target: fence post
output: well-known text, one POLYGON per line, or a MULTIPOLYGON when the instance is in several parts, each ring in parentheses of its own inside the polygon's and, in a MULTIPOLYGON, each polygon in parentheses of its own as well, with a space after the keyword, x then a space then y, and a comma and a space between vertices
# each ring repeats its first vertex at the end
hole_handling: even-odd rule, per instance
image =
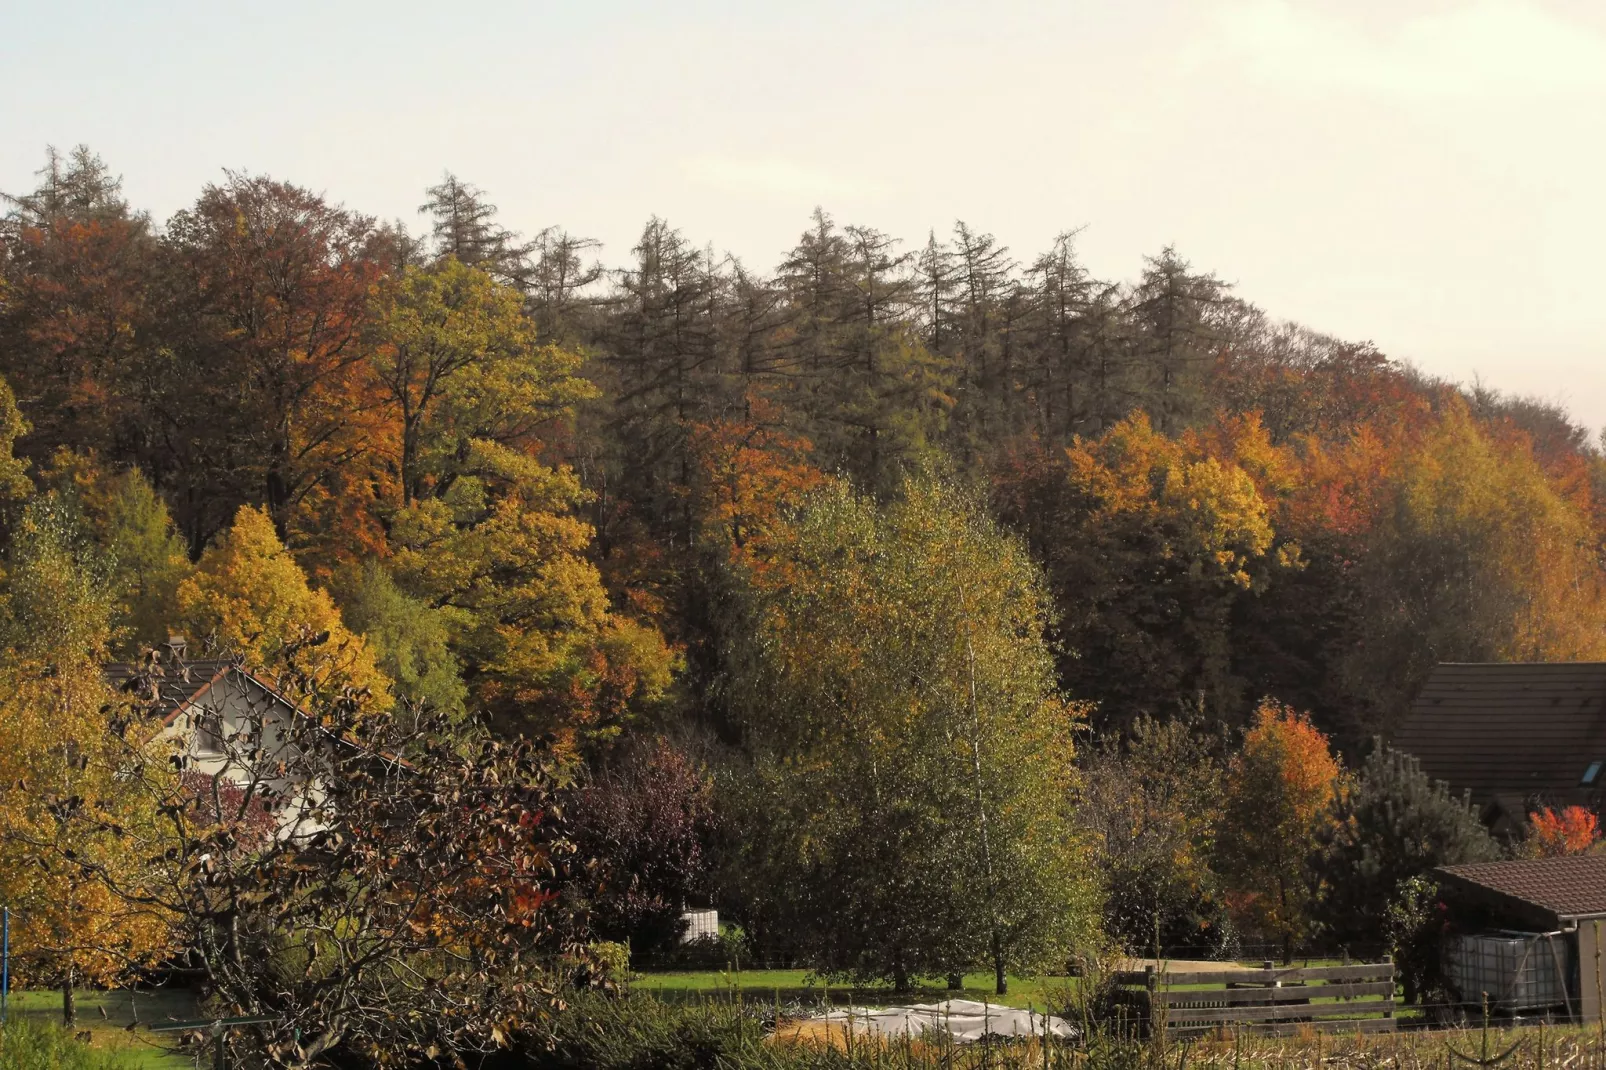
POLYGON ((10 917, 9 908, 0 908, 0 1026, 7 1022, 9 995, 9 925, 10 917))
POLYGON ((1158 976, 1155 965, 1151 964, 1145 966, 1145 987, 1147 995, 1149 1028, 1151 1037, 1155 1036, 1158 1026, 1157 1003, 1158 976))

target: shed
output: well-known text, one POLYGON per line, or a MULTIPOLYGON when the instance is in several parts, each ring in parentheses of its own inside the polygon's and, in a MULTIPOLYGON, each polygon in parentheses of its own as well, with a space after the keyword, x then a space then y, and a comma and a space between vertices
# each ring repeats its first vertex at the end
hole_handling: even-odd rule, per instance
MULTIPOLYGON (((1606 855, 1574 856, 1479 863, 1445 867, 1435 871, 1443 897, 1455 920, 1471 940, 1484 942, 1522 940, 1532 945, 1533 952, 1507 962, 1497 955, 1494 967, 1514 970, 1532 969, 1531 977, 1505 976, 1501 983, 1486 986, 1500 991, 1554 977, 1561 987, 1557 994, 1569 1013, 1593 1022, 1601 1016, 1601 993, 1606 977, 1596 978, 1606 967, 1602 960, 1602 922, 1606 920, 1606 855)), ((1513 1009, 1526 1009, 1519 999, 1513 1009)), ((1463 941, 1464 953, 1473 946, 1463 941)))

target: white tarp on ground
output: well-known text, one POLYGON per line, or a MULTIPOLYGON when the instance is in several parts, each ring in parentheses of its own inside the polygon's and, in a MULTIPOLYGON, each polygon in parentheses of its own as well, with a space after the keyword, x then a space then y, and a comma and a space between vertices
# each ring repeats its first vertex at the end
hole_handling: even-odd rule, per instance
POLYGON ((814 1019, 842 1024, 855 1035, 874 1034, 889 1036, 907 1035, 918 1037, 926 1033, 947 1033, 958 1042, 977 1042, 985 1035, 1012 1037, 1042 1036, 1046 1028, 1050 1036, 1065 1039, 1077 1037, 1077 1030, 1063 1019, 1036 1012, 966 1000, 951 999, 937 1003, 885 1008, 853 1007, 831 1011, 814 1019))

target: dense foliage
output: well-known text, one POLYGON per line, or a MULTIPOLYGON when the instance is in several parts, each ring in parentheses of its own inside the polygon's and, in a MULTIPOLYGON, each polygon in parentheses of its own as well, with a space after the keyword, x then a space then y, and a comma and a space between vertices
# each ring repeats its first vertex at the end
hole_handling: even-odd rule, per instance
POLYGON ((1226 886, 1214 870, 1215 840, 1227 800, 1223 763, 1228 740, 1181 720, 1162 721, 1143 716, 1128 733, 1108 733, 1083 755, 1083 772, 1077 799, 1077 820, 1090 839, 1106 891, 1103 919, 1104 931, 1126 948, 1152 953, 1157 946, 1171 953, 1198 958, 1235 955, 1240 950, 1237 931, 1225 905, 1226 886))
MULTIPOLYGON (((1435 660, 1603 657, 1598 451, 1557 409, 1436 383, 1370 349, 1276 322, 1167 249, 1130 285, 1091 278, 1068 236, 1024 261, 966 224, 911 251, 884 233, 817 214, 771 275, 713 255, 656 219, 617 271, 590 261, 596 244, 551 228, 528 242, 502 228, 480 190, 451 177, 429 192, 423 241, 280 181, 230 174, 162 227, 123 201, 116 178, 89 151, 49 157, 38 189, 12 196, 0 229, 0 372, 17 392, 20 415, 4 428, 36 470, 100 467, 107 483, 136 468, 149 481, 194 560, 248 507, 261 511, 295 561, 367 631, 372 656, 405 697, 489 712, 509 728, 611 740, 637 716, 676 707, 703 718, 716 676, 720 566, 788 501, 822 479, 847 477, 866 493, 895 496, 904 476, 931 466, 988 485, 998 517, 1020 530, 1050 576, 1062 684, 1108 725, 1191 710, 1240 726, 1267 695, 1306 710, 1348 750, 1385 733, 1435 660)), ((130 578, 146 591, 174 581, 162 557, 147 557, 130 578)))
POLYGON ((747 571, 742 600, 748 626, 730 640, 730 700, 742 714, 745 760, 732 775, 733 810, 746 825, 733 879, 763 934, 796 945, 816 960, 862 976, 890 978, 903 991, 914 976, 962 974, 969 963, 988 962, 1002 991, 1006 969, 1036 969, 1063 963, 1078 939, 1087 942, 1088 895, 1078 879, 1081 851, 1069 819, 1074 732, 1083 714, 1058 693, 1044 636, 1047 595, 1023 550, 966 498, 942 486, 910 483, 890 507, 842 490, 816 498, 747 571))
POLYGON ((1486 831, 1467 800, 1452 796, 1443 784, 1430 781, 1415 760, 1378 743, 1356 776, 1339 790, 1329 827, 1323 833, 1316 863, 1324 889, 1318 910, 1331 939, 1340 945, 1374 953, 1386 931, 1388 912, 1409 880, 1438 866, 1492 860, 1500 856, 1499 847, 1486 831))
MULTIPOLYGON (((916 246, 818 210, 771 272, 720 256, 656 218, 609 269, 592 242, 554 227, 526 239, 503 228, 482 191, 450 175, 428 191, 421 237, 269 177, 228 173, 165 223, 128 204, 108 167, 82 149, 48 156, 36 189, 5 196, 0 242, 0 899, 27 905, 30 980, 108 979, 178 953, 199 954, 229 1007, 279 1007, 304 1038, 260 1037, 274 1060, 376 1059, 496 1046, 554 973, 584 974, 578 931, 662 946, 686 906, 712 902, 759 947, 821 969, 893 979, 1040 968, 1108 943, 1209 952, 1345 943, 1420 909, 1422 870, 1489 851, 1455 801, 1380 749, 1352 779, 1341 766, 1391 731, 1436 661, 1606 659, 1603 456, 1558 408, 1434 381, 1372 349, 1276 321, 1168 248, 1125 283, 1092 278, 1068 235, 1022 259, 966 223, 916 246), (195 771, 150 759, 157 729, 99 671, 108 659, 172 666, 175 651, 236 659, 366 756, 411 763, 411 778, 376 780, 370 763, 325 770, 339 844, 315 855, 268 843, 237 777, 217 779, 205 830, 174 823, 198 797, 195 771), (460 978, 482 1009, 454 1007, 406 971, 460 978), (422 1015, 386 1023, 373 992, 400 994, 422 1015), (351 975, 323 970, 326 946, 357 956, 351 975), (254 927, 269 903, 292 932, 254 927), (527 903, 495 900, 514 872, 527 903), (213 852, 231 807, 244 824, 213 852)), ((1590 814, 1538 814, 1531 850, 1590 850, 1599 835, 1590 814)))

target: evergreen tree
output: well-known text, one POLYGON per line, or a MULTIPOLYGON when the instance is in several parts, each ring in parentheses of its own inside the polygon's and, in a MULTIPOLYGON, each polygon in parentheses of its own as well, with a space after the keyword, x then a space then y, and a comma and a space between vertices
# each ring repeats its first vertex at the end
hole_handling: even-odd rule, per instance
POLYGON ((1429 780, 1414 758, 1384 746, 1379 739, 1356 777, 1340 789, 1333 803, 1333 820, 1325 826, 1315 864, 1323 888, 1317 911, 1328 941, 1373 954, 1385 930, 1389 909, 1407 882, 1440 866, 1498 859, 1501 850, 1483 827, 1468 799, 1452 796, 1446 784, 1429 780))
POLYGON ((559 227, 548 227, 537 234, 532 244, 533 265, 526 282, 527 304, 542 341, 572 346, 579 341, 587 324, 583 321, 592 301, 586 294, 605 275, 602 265, 595 261, 587 263, 585 257, 601 246, 597 240, 572 235, 559 227))
POLYGON ((518 236, 495 223, 498 207, 485 200, 485 192, 447 172, 440 183, 426 190, 429 199, 417 210, 430 215, 431 235, 437 256, 454 258, 463 264, 486 272, 500 281, 524 289, 533 272, 529 257, 536 244, 519 244, 518 236))
POLYGON ((619 274, 605 356, 596 372, 608 404, 597 413, 614 452, 602 460, 591 481, 599 490, 598 518, 606 549, 610 539, 608 506, 621 500, 640 510, 648 531, 683 550, 691 545, 694 523, 686 499, 694 471, 688 440, 695 423, 708 420, 736 402, 726 378, 720 375, 719 313, 722 284, 708 253, 695 249, 664 220, 651 220, 634 250, 635 266, 619 274))
POLYGON ((1091 362, 1095 352, 1095 318, 1092 311, 1097 286, 1075 257, 1074 232, 1058 234, 1051 250, 1036 259, 1029 268, 1024 286, 1029 307, 1022 330, 1026 381, 1034 401, 1036 430, 1049 442, 1068 443, 1073 436, 1091 426, 1093 391, 1089 390, 1091 362))
POLYGON ((951 438, 955 453, 967 464, 990 454, 994 443, 1010 434, 1017 387, 1005 327, 1015 286, 1013 280, 1014 262, 990 234, 978 234, 962 221, 955 224, 952 260, 954 291, 951 319, 956 365, 956 402, 951 438))
POLYGON ((1147 258, 1143 276, 1128 298, 1134 333, 1134 368, 1139 376, 1140 396, 1156 427, 1164 433, 1177 435, 1203 415, 1203 393, 1208 374, 1223 348, 1225 335, 1218 322, 1217 311, 1225 296, 1226 287, 1212 275, 1198 274, 1168 246, 1157 257, 1147 258))
POLYGON ((907 320, 916 291, 908 274, 909 256, 895 252, 896 242, 876 229, 852 226, 839 230, 828 215, 817 209, 812 226, 781 267, 779 281, 786 295, 791 351, 789 389, 780 396, 798 412, 823 466, 849 474, 863 486, 885 494, 932 455, 949 408, 947 367, 929 353, 907 320))
POLYGON ((953 303, 955 290, 958 284, 952 249, 945 243, 938 243, 934 230, 928 233, 928 241, 914 260, 918 303, 915 319, 927 348, 938 357, 951 356, 957 331, 953 324, 955 313, 953 303))

